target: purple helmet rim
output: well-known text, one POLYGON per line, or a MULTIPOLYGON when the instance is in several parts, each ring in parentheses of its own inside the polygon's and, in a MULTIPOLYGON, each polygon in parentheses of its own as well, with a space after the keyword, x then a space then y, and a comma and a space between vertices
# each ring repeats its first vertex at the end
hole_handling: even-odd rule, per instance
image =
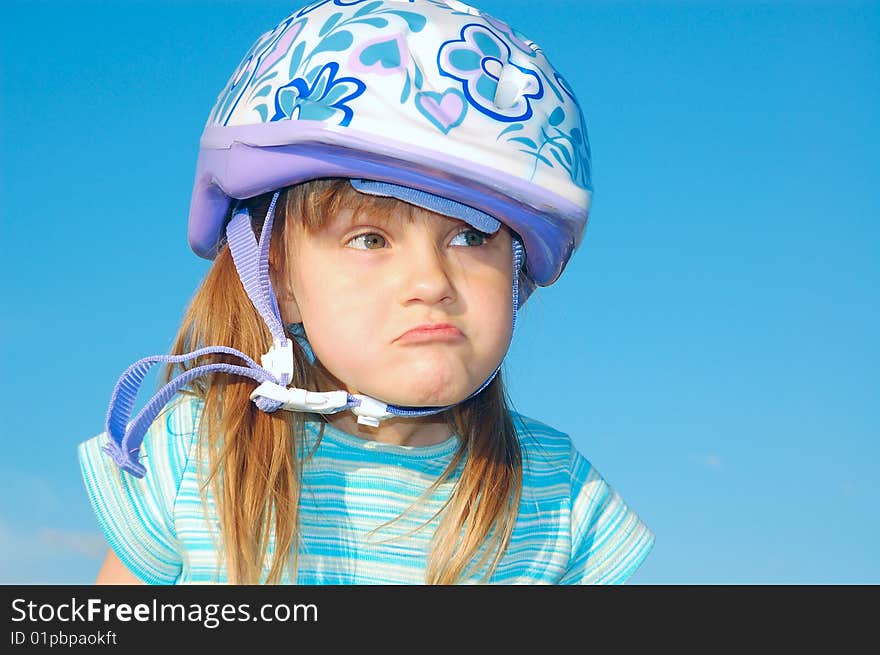
POLYGON ((190 246, 201 257, 213 259, 222 243, 223 223, 232 199, 244 199, 310 180, 330 177, 361 178, 404 185, 462 203, 499 219, 521 237, 526 252, 527 272, 537 286, 551 285, 561 274, 572 253, 580 244, 588 218, 591 190, 583 189, 583 197, 577 203, 521 179, 474 162, 420 149, 412 144, 378 143, 368 135, 346 128, 330 132, 325 127, 304 125, 305 121, 272 124, 206 129, 203 136, 190 208, 188 236, 190 246))

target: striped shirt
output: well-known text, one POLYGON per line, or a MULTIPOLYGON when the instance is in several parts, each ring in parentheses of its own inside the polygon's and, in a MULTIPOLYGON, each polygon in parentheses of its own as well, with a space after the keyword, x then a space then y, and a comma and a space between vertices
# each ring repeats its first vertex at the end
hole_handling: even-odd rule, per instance
MULTIPOLYGON (((461 473, 462 463, 428 498, 415 503, 449 465, 460 443, 457 434, 442 443, 423 447, 399 446, 361 439, 325 423, 321 440, 317 439, 321 423, 310 415, 305 427, 309 450, 318 442, 315 452, 303 461, 297 584, 424 584, 431 537, 440 518, 434 516, 450 494, 461 473)), ((218 552, 219 523, 212 493, 203 500, 198 485, 195 447, 203 401, 179 393, 152 424, 140 448, 147 474, 141 480, 122 471, 100 450, 108 437, 104 432, 78 445, 78 456, 87 493, 100 526, 114 552, 134 575, 150 584, 227 583, 227 578, 218 552)), ((523 487, 517 518, 508 547, 489 581, 501 584, 620 584, 632 575, 651 550, 655 536, 573 444, 569 436, 535 420, 512 413, 523 456, 523 487)), ((481 582, 482 569, 464 582, 481 582)), ((294 583, 289 572, 282 582, 294 583)), ((270 538, 269 553, 273 553, 274 539, 270 538)), ((263 580, 269 569, 267 557, 263 580)))

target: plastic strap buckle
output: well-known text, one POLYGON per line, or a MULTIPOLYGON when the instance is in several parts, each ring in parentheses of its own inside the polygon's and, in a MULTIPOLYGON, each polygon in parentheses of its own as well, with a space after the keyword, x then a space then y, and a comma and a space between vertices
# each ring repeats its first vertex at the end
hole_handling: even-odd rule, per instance
POLYGON ((360 405, 350 409, 358 418, 358 424, 362 424, 378 428, 380 420, 393 417, 395 415, 387 411, 387 405, 368 396, 357 394, 352 397, 360 399, 360 405))
POLYGON ((282 403, 281 409, 292 411, 300 411, 324 414, 334 413, 346 407, 348 403, 348 395, 346 391, 321 392, 308 391, 304 389, 284 387, 266 380, 251 393, 250 398, 253 402, 259 396, 282 403))

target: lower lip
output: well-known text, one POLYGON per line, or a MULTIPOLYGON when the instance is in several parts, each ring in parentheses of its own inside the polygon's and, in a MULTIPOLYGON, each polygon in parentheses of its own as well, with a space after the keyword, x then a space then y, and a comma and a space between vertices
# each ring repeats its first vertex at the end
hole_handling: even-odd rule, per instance
POLYGON ((458 328, 451 327, 448 328, 413 330, 406 333, 398 339, 398 342, 405 343, 421 343, 434 341, 447 342, 456 341, 464 337, 462 333, 458 328))

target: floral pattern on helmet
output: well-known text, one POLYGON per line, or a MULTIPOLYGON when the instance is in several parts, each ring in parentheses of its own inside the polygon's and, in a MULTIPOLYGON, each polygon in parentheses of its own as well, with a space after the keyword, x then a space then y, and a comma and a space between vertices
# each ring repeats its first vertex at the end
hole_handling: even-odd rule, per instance
POLYGON ((511 62, 511 48, 493 31, 481 24, 469 24, 462 28, 460 38, 444 42, 438 54, 438 64, 441 74, 459 81, 463 92, 472 106, 481 112, 499 121, 510 122, 528 120, 532 115, 531 101, 542 97, 544 92, 541 80, 535 72, 511 62), (496 106, 496 94, 504 67, 513 67, 519 87, 519 95, 510 107, 496 106))
POLYGON ((349 127, 381 140, 402 141, 461 157, 464 148, 500 170, 540 184, 590 188, 590 151, 582 113, 572 91, 547 60, 541 48, 502 21, 454 0, 320 0, 296 11, 256 41, 222 91, 209 118, 209 125, 218 127, 305 120, 330 128, 349 127))
POLYGON ((339 66, 336 62, 330 62, 322 67, 313 81, 298 77, 278 89, 275 94, 275 114, 271 117, 271 121, 291 118, 306 120, 329 121, 345 127, 349 124, 354 114, 348 103, 362 94, 366 87, 361 80, 351 77, 337 77, 339 66), (336 113, 340 114, 339 118, 333 119, 336 113))

